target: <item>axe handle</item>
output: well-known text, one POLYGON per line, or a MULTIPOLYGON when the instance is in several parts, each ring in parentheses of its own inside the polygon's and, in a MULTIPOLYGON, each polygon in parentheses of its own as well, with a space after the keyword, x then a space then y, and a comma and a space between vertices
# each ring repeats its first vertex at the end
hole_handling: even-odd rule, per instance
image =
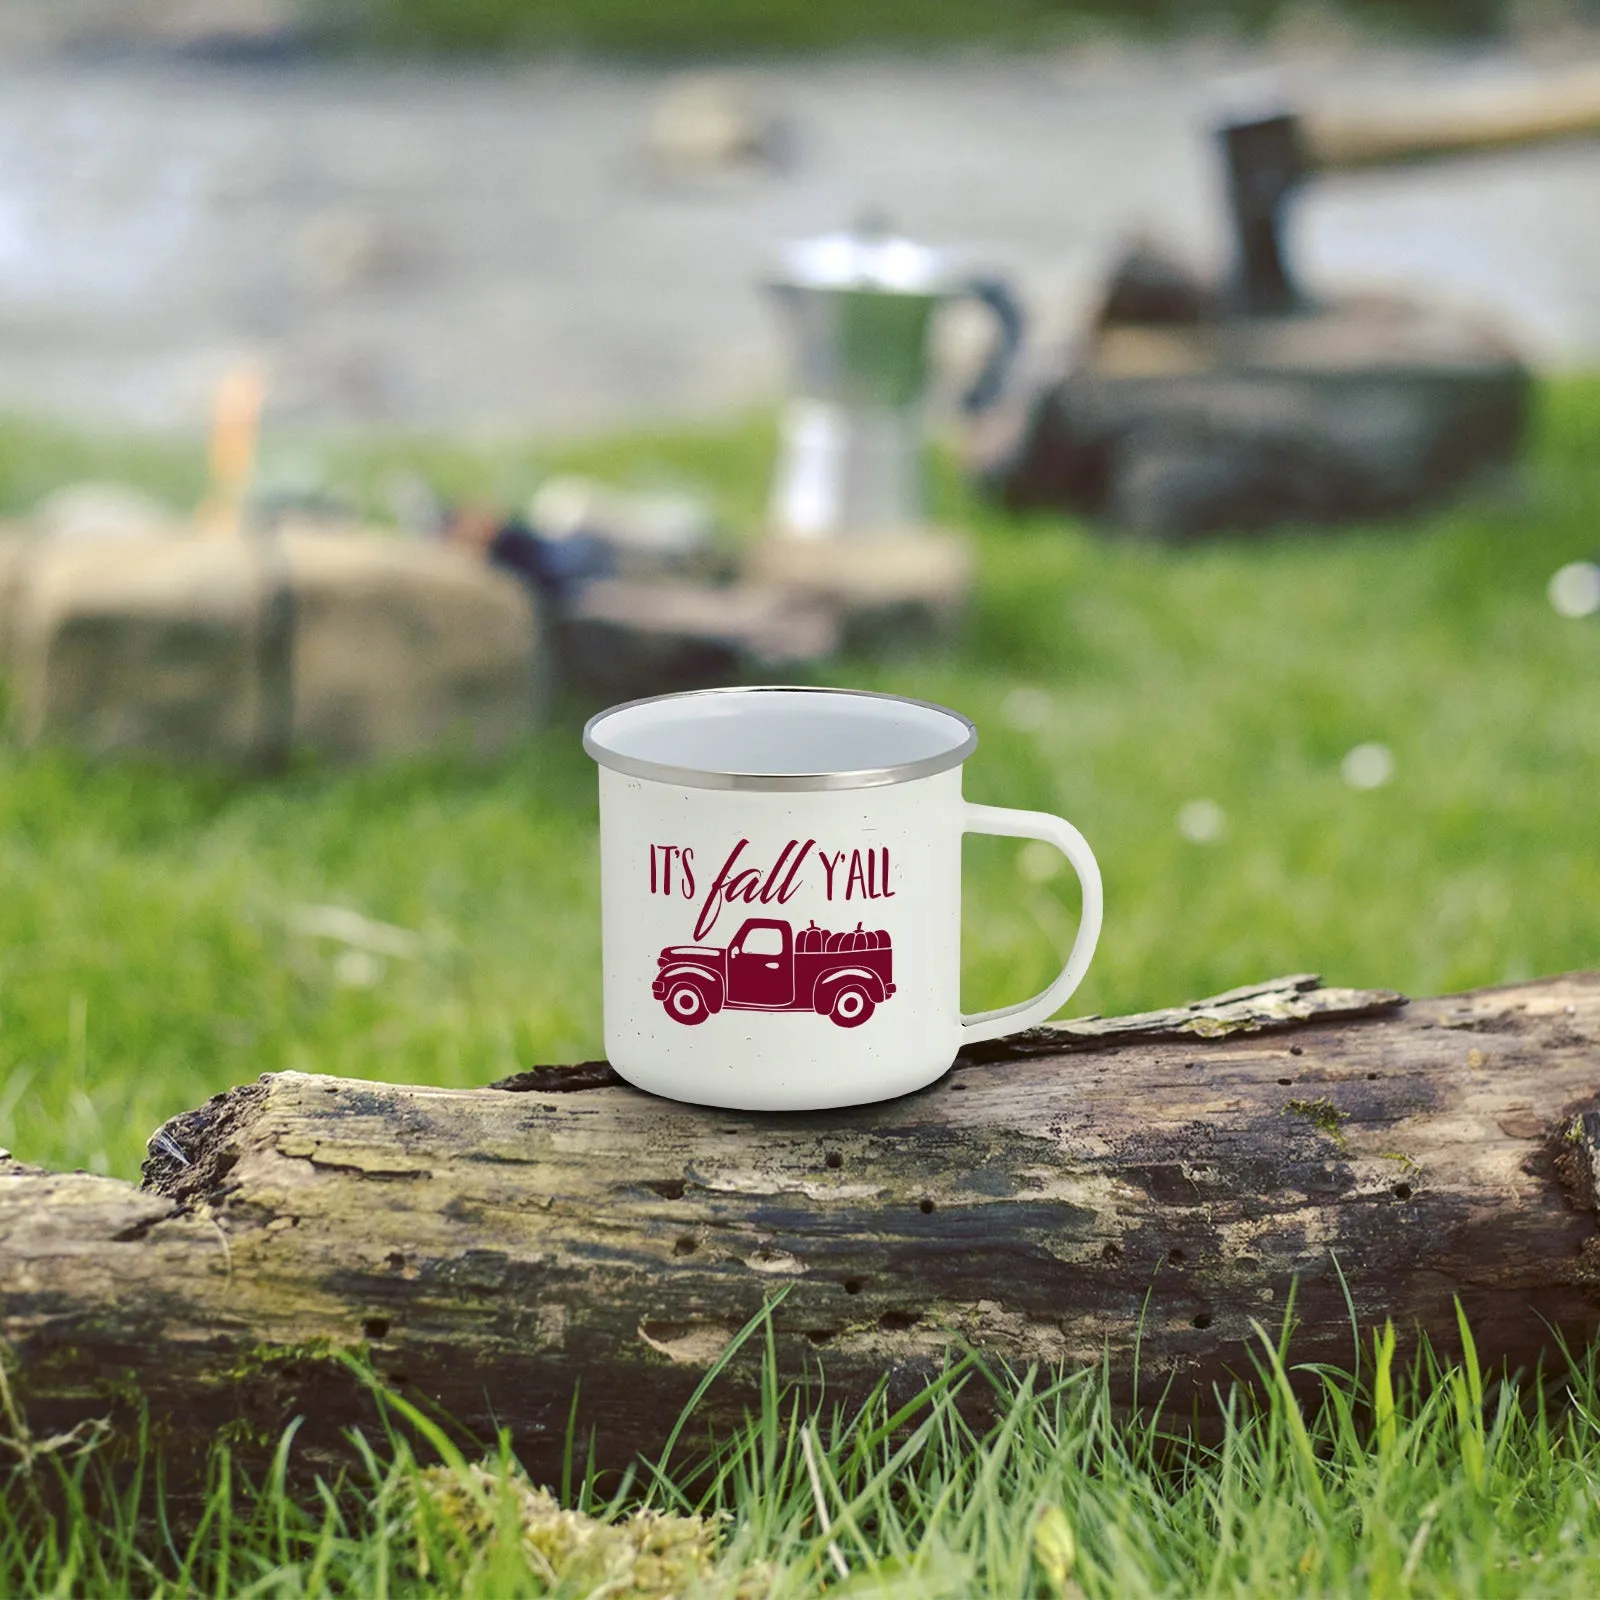
POLYGON ((1310 170, 1337 171, 1421 161, 1456 154, 1502 150, 1600 132, 1600 63, 1591 63, 1535 82, 1464 89, 1406 104, 1366 110, 1325 108, 1303 113, 1300 130, 1304 160, 1310 170))

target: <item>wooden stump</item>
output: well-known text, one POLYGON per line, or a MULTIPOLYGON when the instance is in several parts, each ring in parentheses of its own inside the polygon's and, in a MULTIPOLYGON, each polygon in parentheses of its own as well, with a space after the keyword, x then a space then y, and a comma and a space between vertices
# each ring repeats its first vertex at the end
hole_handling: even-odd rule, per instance
POLYGON ((221 539, 185 536, 23 541, 0 534, 0 668, 13 677, 21 736, 29 742, 65 743, 95 756, 136 755, 191 761, 277 764, 292 746, 338 762, 450 751, 493 755, 536 724, 548 691, 547 645, 527 595, 514 580, 456 552, 379 535, 290 532, 281 536, 221 539))
POLYGON ((840 613, 847 645, 861 651, 892 649, 952 635, 961 623, 974 582, 975 556, 970 539, 954 530, 929 527, 910 533, 889 531, 813 540, 768 536, 751 551, 751 571, 763 582, 774 584, 802 601, 824 604, 840 613))
POLYGON ((1087 513, 1120 528, 1174 539, 1211 531, 1390 515, 1445 501, 1476 477, 1513 461, 1526 433, 1532 384, 1526 368, 1498 334, 1470 320, 1397 302, 1373 301, 1278 317, 1104 327, 1072 370, 1042 391, 1012 436, 991 443, 983 476, 1001 501, 1013 509, 1051 505, 1087 513))
POLYGON ((723 684, 749 673, 784 674, 809 666, 838 651, 840 624, 830 608, 809 599, 799 602, 775 585, 756 583, 715 584, 658 576, 653 579, 609 578, 587 583, 562 610, 557 628, 565 676, 579 691, 620 700, 723 684))
MULTIPOLYGON (((1299 1359, 1350 1363, 1350 1295, 1357 1319, 1453 1342, 1458 1296, 1487 1363, 1520 1365, 1596 1331, 1600 1293, 1595 1164, 1600 1160, 1600 973, 1416 1002, 1291 979, 1150 1016, 1055 1025, 967 1053, 935 1087, 894 1102, 823 1115, 749 1115, 684 1107, 631 1091, 603 1063, 538 1069, 490 1089, 461 1092, 283 1073, 231 1091, 157 1131, 142 1190, 109 1178, 0 1166, 0 1293, 12 1381, 37 1430, 147 1405, 169 1446, 197 1449, 219 1434, 264 1445, 302 1415, 301 1453, 339 1449, 341 1427, 369 1416, 360 1386, 330 1354, 364 1351, 387 1382, 486 1436, 504 1425, 536 1476, 558 1472, 575 1388, 581 1442, 593 1427, 604 1465, 656 1448, 709 1364, 781 1288, 771 1325, 785 1375, 824 1375, 831 1400, 857 1400, 886 1374, 902 1394, 965 1343, 1013 1364, 1112 1361, 1120 1399, 1134 1399, 1134 1354, 1145 1394, 1168 1387, 1180 1411, 1211 1406, 1213 1384, 1247 1368, 1253 1324, 1278 1325, 1294 1288, 1299 1359)), ((756 1399, 757 1340, 709 1390, 702 1423, 729 1425, 756 1399)))

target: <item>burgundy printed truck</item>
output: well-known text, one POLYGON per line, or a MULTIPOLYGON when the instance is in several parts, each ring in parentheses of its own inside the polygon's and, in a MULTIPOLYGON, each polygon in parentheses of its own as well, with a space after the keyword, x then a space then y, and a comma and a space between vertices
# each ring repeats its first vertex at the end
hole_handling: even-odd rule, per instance
POLYGON ((887 932, 862 929, 831 933, 813 923, 795 933, 787 921, 750 917, 725 948, 706 945, 675 945, 662 950, 652 992, 675 1021, 694 1026, 722 1009, 818 1012, 842 1027, 853 1028, 867 1022, 878 1005, 893 995, 891 940, 887 932))

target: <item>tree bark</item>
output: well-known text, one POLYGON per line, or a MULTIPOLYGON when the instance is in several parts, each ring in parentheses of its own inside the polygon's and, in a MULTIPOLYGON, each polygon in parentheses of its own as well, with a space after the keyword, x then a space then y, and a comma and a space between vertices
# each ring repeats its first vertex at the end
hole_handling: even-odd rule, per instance
MULTIPOLYGON (((302 1457, 339 1448, 342 1428, 370 1418, 368 1396, 335 1352, 366 1351, 380 1377, 484 1437, 505 1426, 535 1474, 558 1473, 576 1386, 579 1446, 593 1429, 602 1465, 657 1449, 709 1364, 781 1288, 771 1325, 784 1374, 824 1374, 830 1400, 858 1398, 885 1376, 902 1393, 965 1341, 1010 1364, 1112 1361, 1122 1399, 1139 1383, 1203 1410, 1229 1372, 1245 1372, 1253 1322, 1277 1327, 1295 1288, 1296 1356, 1349 1365, 1354 1317, 1453 1341, 1458 1296, 1487 1362, 1521 1365, 1595 1332, 1600 1304, 1600 973, 1422 1001, 1290 979, 1150 1016, 1057 1025, 966 1053, 941 1083, 897 1102, 825 1114, 759 1116, 682 1107, 631 1091, 602 1063, 529 1072, 487 1090, 456 1091, 280 1073, 172 1119, 152 1139, 145 1185, 0 1164, 0 1300, 12 1384, 37 1433, 146 1405, 169 1445, 199 1447, 220 1433, 257 1445, 303 1415, 302 1457)), ((762 1340, 743 1346, 708 1393, 696 1428, 735 1421, 754 1400, 762 1340)))

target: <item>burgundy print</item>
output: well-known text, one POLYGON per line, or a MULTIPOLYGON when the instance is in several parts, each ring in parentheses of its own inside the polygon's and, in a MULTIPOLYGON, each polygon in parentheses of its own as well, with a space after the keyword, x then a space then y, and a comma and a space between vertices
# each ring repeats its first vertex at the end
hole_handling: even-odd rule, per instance
POLYGON ((852 931, 830 932, 813 923, 796 933, 787 920, 747 918, 727 947, 698 944, 670 946, 662 950, 652 992, 675 1021, 691 1026, 724 1009, 815 1012, 829 1016, 839 1027, 854 1028, 868 1021, 877 1005, 894 995, 891 942, 887 931, 864 930, 859 922, 852 931))

